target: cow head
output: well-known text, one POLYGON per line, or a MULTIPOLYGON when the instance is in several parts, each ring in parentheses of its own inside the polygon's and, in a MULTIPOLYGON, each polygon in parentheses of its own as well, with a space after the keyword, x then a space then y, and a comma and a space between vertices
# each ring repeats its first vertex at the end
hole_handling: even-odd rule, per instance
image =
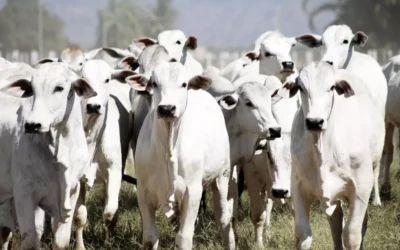
POLYGON ((220 106, 230 112, 234 112, 236 127, 237 133, 248 133, 253 134, 260 138, 264 138, 272 140, 276 138, 280 137, 281 130, 274 117, 271 110, 272 105, 271 102, 271 92, 261 83, 254 81, 250 81, 244 83, 237 89, 235 93, 226 95, 219 100, 220 106))
POLYGON ((325 62, 316 63, 312 62, 303 67, 299 74, 299 76, 294 83, 285 83, 282 88, 275 92, 273 99, 286 96, 292 97, 300 90, 302 103, 301 107, 305 117, 305 121, 306 129, 310 131, 319 132, 326 129, 333 108, 335 95, 340 95, 344 94, 344 97, 349 97, 355 94, 348 81, 341 79, 341 71, 336 72, 332 66, 325 62))
POLYGON ((128 77, 127 80, 133 88, 139 91, 152 90, 153 92, 153 103, 157 110, 158 117, 167 121, 174 121, 180 118, 184 112, 187 106, 188 90, 192 89, 196 90, 201 89, 207 89, 211 84, 211 80, 207 77, 199 75, 189 79, 188 73, 183 65, 177 62, 170 62, 159 65, 155 68, 150 79, 143 75, 139 75, 128 77))
POLYGON ((165 47, 172 59, 173 59, 184 64, 186 60, 187 50, 193 50, 197 48, 197 40, 195 37, 191 36, 187 38, 184 33, 180 30, 167 30, 162 32, 158 36, 158 40, 159 44, 165 47))
POLYGON ((121 82, 125 82, 125 78, 136 73, 130 70, 116 70, 111 68, 105 61, 101 60, 91 60, 85 62, 81 71, 81 75, 85 80, 89 82, 92 87, 97 94, 96 96, 85 99, 82 100, 82 106, 85 110, 85 114, 95 114, 100 115, 104 113, 107 104, 109 99, 109 90, 110 84, 112 80, 117 80, 121 82))
POLYGON ((50 128, 59 125, 68 114, 75 101, 75 93, 84 98, 89 98, 97 94, 85 79, 80 78, 63 63, 56 62, 42 65, 36 70, 31 80, 21 79, 13 82, 0 90, 11 95, 23 98, 33 97, 29 103, 23 108, 27 110, 27 115, 24 126, 27 133, 39 133, 48 132, 50 128))
POLYGON ((348 61, 351 57, 352 53, 354 49, 354 45, 364 46, 368 38, 364 33, 359 31, 354 34, 350 28, 346 25, 333 25, 328 27, 321 37, 321 36, 310 34, 303 35, 295 38, 297 41, 309 47, 313 48, 323 46, 324 50, 324 55, 322 60, 332 65, 336 68, 345 68, 348 61))
POLYGON ((85 59, 84 57, 84 53, 81 49, 76 47, 71 47, 73 48, 68 48, 62 51, 60 58, 61 60, 62 61, 66 63, 70 66, 70 68, 76 72, 79 72, 81 69, 83 65, 83 63, 85 59))

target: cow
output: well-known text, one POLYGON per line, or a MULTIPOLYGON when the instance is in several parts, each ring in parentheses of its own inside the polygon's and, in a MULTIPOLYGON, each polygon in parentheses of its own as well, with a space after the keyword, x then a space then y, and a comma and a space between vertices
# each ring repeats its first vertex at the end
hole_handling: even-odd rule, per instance
POLYGON ((81 70, 83 63, 85 60, 84 52, 78 47, 70 47, 72 48, 67 48, 62 51, 60 57, 61 58, 46 58, 42 59, 34 65, 34 67, 38 67, 42 64, 52 62, 64 62, 69 65, 69 67, 77 73, 81 70))
POLYGON ((0 89, 0 92, 18 97, 0 98, 3 105, 9 107, 2 111, 1 130, 2 163, 1 170, 8 174, 1 175, 3 185, 0 201, 13 199, 18 226, 22 236, 21 249, 40 249, 40 242, 37 233, 40 229, 40 220, 35 227, 35 210, 42 209, 54 218, 54 249, 64 249, 68 248, 71 230, 72 216, 77 200, 80 187, 79 181, 88 165, 89 155, 82 123, 80 96, 87 98, 97 94, 86 81, 75 74, 63 63, 57 63, 42 64, 36 71, 31 79, 19 79, 0 89))
POLYGON ((189 50, 195 50, 197 47, 197 38, 193 36, 186 37, 186 35, 180 30, 165 30, 159 34, 157 39, 159 44, 165 47, 172 59, 174 59, 178 62, 181 62, 187 69, 191 76, 199 75, 203 73, 203 68, 201 64, 196 60, 193 57, 189 52, 189 50))
POLYGON ((134 74, 132 70, 116 70, 111 68, 105 61, 99 60, 89 60, 84 63, 81 72, 81 77, 87 80, 97 94, 98 95, 86 99, 82 99, 83 119, 83 125, 91 161, 91 165, 88 171, 82 179, 86 181, 82 183, 75 215, 77 226, 76 244, 78 249, 85 249, 83 239, 83 230, 87 220, 87 210, 85 205, 86 189, 86 185, 90 188, 95 180, 105 184, 105 192, 106 202, 103 216, 107 230, 106 242, 113 235, 117 220, 118 199, 121 183, 121 178, 123 169, 129 146, 131 133, 125 134, 123 129, 131 128, 132 123, 128 114, 124 114, 124 110, 116 97, 110 95, 111 82, 113 80, 124 82, 125 78, 134 74))
MULTIPOLYGON (((336 68, 345 69, 356 75, 363 80, 375 104, 379 107, 378 110, 383 117, 385 112, 387 93, 388 89, 387 82, 381 68, 375 59, 368 55, 354 51, 354 46, 364 46, 368 38, 366 34, 360 31, 353 33, 349 26, 345 25, 330 25, 325 31, 322 36, 310 34, 307 34, 296 37, 297 41, 309 47, 313 48, 323 46, 324 50, 322 61, 326 62, 332 65, 336 68)), ((378 182, 379 176, 379 166, 375 171, 375 181, 373 205, 380 206, 381 202, 379 191, 379 186, 378 182)))
POLYGON ((360 249, 362 245, 362 240, 365 234, 368 219, 367 210, 368 203, 375 181, 374 173, 378 167, 383 147, 385 130, 384 119, 374 101, 370 99, 370 94, 365 82, 355 74, 346 69, 337 69, 328 62, 313 62, 304 66, 295 82, 285 84, 273 97, 274 102, 284 97, 294 97, 298 91, 302 100, 302 104, 293 121, 291 143, 292 166, 291 183, 291 189, 295 222, 296 249, 310 249, 312 240, 309 218, 311 204, 315 199, 319 200, 321 209, 328 215, 335 249, 341 249, 343 245, 348 249, 360 249), (345 200, 349 202, 349 217, 343 228, 343 214, 341 202, 345 200))
POLYGON ((140 91, 153 89, 153 107, 147 116, 140 131, 135 156, 137 179, 138 201, 143 223, 143 244, 145 249, 158 249, 158 237, 155 226, 155 210, 161 207, 167 217, 178 215, 180 224, 176 239, 176 245, 178 249, 191 249, 194 226, 198 211, 203 188, 208 185, 212 185, 216 219, 221 232, 224 248, 229 249, 235 249, 234 234, 230 224, 231 220, 231 212, 228 205, 228 185, 230 178, 229 139, 225 126, 223 114, 214 99, 209 94, 202 90, 208 88, 211 83, 210 79, 203 76, 196 76, 189 79, 190 74, 184 66, 177 62, 168 62, 157 66, 154 70, 150 79, 142 75, 132 76, 127 79, 131 86, 140 91))
POLYGON ((382 70, 384 74, 387 81, 388 83, 400 70, 400 55, 396 55, 396 56, 391 57, 387 63, 383 66, 382 65, 382 70))

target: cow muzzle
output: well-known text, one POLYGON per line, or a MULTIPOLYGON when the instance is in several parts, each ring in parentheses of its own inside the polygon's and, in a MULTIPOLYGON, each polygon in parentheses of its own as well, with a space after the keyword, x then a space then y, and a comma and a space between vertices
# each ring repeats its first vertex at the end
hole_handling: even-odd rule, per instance
POLYGON ((157 113, 159 118, 167 119, 171 119, 175 118, 176 108, 176 106, 174 105, 159 105, 157 109, 157 113))
POLYGON ((289 194, 289 190, 283 189, 272 189, 272 191, 271 192, 273 197, 278 199, 282 199, 287 198, 289 194))
POLYGON ((86 112, 89 114, 100 114, 101 106, 102 105, 96 104, 87 104, 86 107, 86 112))
POLYGON ((25 132, 26 133, 38 133, 43 132, 42 129, 42 125, 41 123, 31 122, 26 122, 24 126, 25 132))
POLYGON ((280 138, 281 136, 281 128, 279 127, 272 127, 268 129, 267 138, 269 140, 273 140, 277 138, 280 138))
POLYGON ((323 127, 324 121, 324 119, 318 118, 307 118, 306 121, 305 120, 307 130, 312 131, 321 131, 323 127))

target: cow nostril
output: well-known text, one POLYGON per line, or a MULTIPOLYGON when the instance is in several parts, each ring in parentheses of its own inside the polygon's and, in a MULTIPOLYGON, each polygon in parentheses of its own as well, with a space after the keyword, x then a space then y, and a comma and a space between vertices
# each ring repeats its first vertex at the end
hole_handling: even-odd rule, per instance
POLYGON ((326 61, 328 64, 333 65, 333 62, 331 61, 326 61))
POLYGON ((282 65, 284 69, 286 69, 293 70, 294 66, 294 63, 289 61, 285 62, 283 62, 282 65))
POLYGON ((289 191, 288 190, 280 189, 272 189, 272 195, 276 198, 286 198, 288 194, 289 191))
POLYGON ((42 127, 40 123, 27 123, 29 122, 25 123, 24 127, 25 129, 25 133, 38 133, 40 128, 42 127))
POLYGON ((324 119, 316 118, 307 118, 306 121, 306 126, 308 130, 321 130, 323 126, 324 122, 324 119))
POLYGON ((281 137, 281 128, 279 127, 271 127, 273 128, 269 128, 270 138, 271 139, 273 139, 281 137))

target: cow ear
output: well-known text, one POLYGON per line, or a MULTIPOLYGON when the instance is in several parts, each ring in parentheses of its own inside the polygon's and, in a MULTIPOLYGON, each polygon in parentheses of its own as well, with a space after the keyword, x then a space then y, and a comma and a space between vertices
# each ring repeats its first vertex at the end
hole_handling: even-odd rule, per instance
POLYGON ((198 45, 197 44, 197 38, 193 37, 194 36, 189 36, 185 44, 185 47, 188 49, 194 50, 196 49, 198 45))
POLYGON ((111 79, 114 79, 119 81, 120 82, 124 83, 126 82, 126 78, 133 75, 138 74, 131 70, 114 70, 114 71, 111 76, 111 79))
POLYGON ((359 31, 355 33, 353 37, 352 42, 353 43, 362 47, 365 45, 368 39, 368 36, 363 32, 359 31))
POLYGON ((298 36, 295 38, 297 42, 298 42, 308 47, 313 48, 314 48, 322 46, 322 37, 318 35, 310 34, 306 34, 304 35, 298 36))
POLYGON ((41 59, 39 62, 38 61, 36 65, 46 64, 47 63, 58 62, 62 59, 56 59, 56 60, 49 58, 43 58, 45 59, 41 59))
POLYGON ((188 88, 191 89, 197 90, 200 89, 206 90, 207 89, 211 86, 212 82, 212 80, 208 77, 206 77, 202 75, 198 75, 196 76, 195 76, 189 80, 188 88))
POLYGON ((337 82, 336 83, 334 87, 339 96, 340 95, 344 94, 344 97, 348 98, 349 97, 353 96, 355 94, 354 91, 350 85, 346 80, 341 80, 337 82))
POLYGON ((109 55, 114 58, 122 58, 133 55, 132 54, 132 53, 126 50, 124 50, 116 48, 103 48, 103 52, 104 51, 109 55))
POLYGON ((159 42, 155 39, 147 37, 141 37, 143 38, 139 38, 133 41, 136 45, 137 46, 142 49, 148 46, 153 45, 158 43, 159 42))
POLYGON ((299 90, 300 90, 299 79, 298 77, 297 77, 295 82, 287 82, 280 88, 275 91, 271 96, 272 104, 274 104, 278 102, 283 98, 290 98, 296 95, 299 90))
POLYGON ((144 91, 149 90, 152 88, 151 79, 149 79, 145 76, 141 74, 135 74, 137 75, 132 75, 126 78, 125 80, 130 86, 132 88, 137 91, 144 91))
POLYGON ((85 99, 96 96, 97 94, 96 90, 95 92, 94 90, 86 80, 82 78, 78 78, 72 82, 72 86, 77 95, 84 98, 85 99))
POLYGON ((259 60, 259 52, 250 52, 246 54, 246 57, 250 59, 251 61, 258 60, 259 60))
POLYGON ((139 66, 139 64, 136 59, 132 56, 128 56, 124 58, 118 63, 118 67, 126 69, 136 70, 139 66))
POLYGON ((7 85, 0 89, 0 92, 2 92, 12 96, 24 98, 29 97, 31 97, 33 94, 32 88, 31 81, 24 79, 19 79, 7 85))
POLYGON ((237 93, 233 93, 225 96, 221 98, 218 102, 221 107, 227 110, 231 110, 231 109, 235 108, 238 102, 239 96, 237 93))

